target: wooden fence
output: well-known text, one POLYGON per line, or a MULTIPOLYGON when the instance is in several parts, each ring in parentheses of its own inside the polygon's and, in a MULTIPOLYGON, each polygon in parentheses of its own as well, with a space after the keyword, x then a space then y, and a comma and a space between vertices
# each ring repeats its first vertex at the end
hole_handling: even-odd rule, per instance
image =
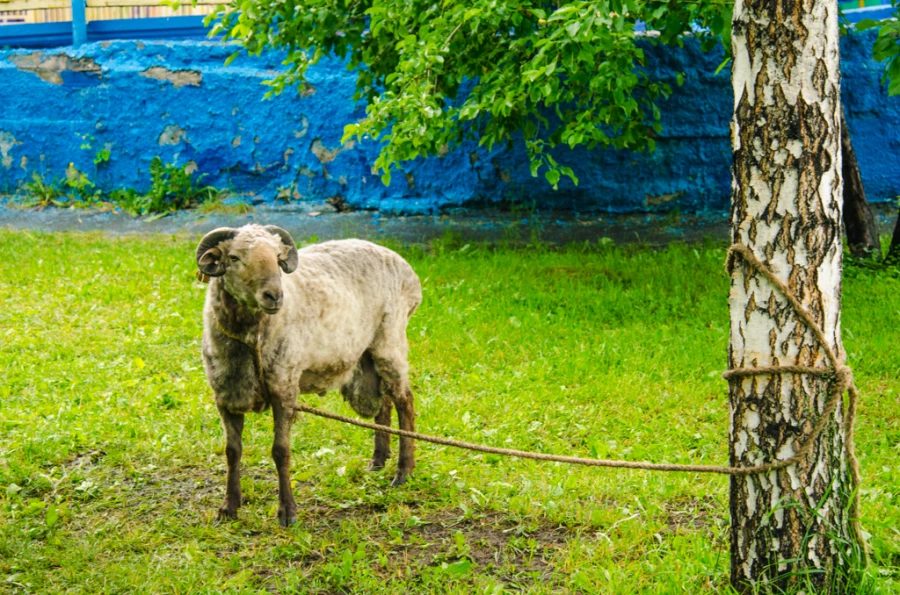
MULTIPOLYGON (((193 7, 189 1, 176 9, 160 4, 160 0, 87 0, 85 9, 87 21, 148 18, 178 16, 205 15, 213 11, 216 5, 225 3, 225 0, 198 0, 197 5, 193 7)), ((64 22, 72 21, 72 12, 70 0, 0 0, 0 26, 7 24, 64 22)))

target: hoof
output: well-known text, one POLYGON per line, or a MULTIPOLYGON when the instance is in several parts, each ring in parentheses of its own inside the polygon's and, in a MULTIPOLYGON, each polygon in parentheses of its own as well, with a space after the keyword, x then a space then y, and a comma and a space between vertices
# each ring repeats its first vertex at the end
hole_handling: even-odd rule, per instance
POLYGON ((372 459, 368 466, 368 471, 373 472, 381 471, 385 466, 385 460, 372 459))
POLYGON ((295 511, 290 511, 283 509, 279 509, 278 514, 278 518, 280 526, 284 527, 288 527, 298 521, 295 511))
POLYGON ((221 506, 218 511, 218 520, 232 520, 237 519, 237 508, 230 508, 226 506, 221 506))
POLYGON ((399 487, 405 484, 407 480, 407 473, 403 473, 398 471, 391 483, 391 487, 399 487))

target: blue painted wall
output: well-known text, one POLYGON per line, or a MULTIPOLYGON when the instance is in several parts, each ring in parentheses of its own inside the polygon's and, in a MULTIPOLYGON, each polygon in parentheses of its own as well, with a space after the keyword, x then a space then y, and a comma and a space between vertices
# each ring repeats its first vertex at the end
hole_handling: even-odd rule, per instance
MULTIPOLYGON (((90 43, 76 50, 0 50, 0 192, 13 192, 36 171, 48 178, 63 176, 70 162, 106 189, 127 186, 147 188, 149 160, 158 155, 168 162, 196 165, 206 182, 270 202, 280 196, 316 204, 338 195, 355 207, 401 212, 426 212, 448 206, 507 199, 584 211, 629 211, 678 208, 686 212, 727 208, 730 189, 729 125, 732 101, 729 71, 713 74, 723 57, 719 51, 705 56, 692 42, 681 51, 650 49, 653 74, 674 82, 674 72, 685 71, 687 80, 663 106, 664 127, 654 154, 604 150, 558 151, 558 159, 573 166, 581 182, 577 188, 563 181, 555 193, 541 178, 531 179, 522 149, 489 153, 472 145, 443 156, 411 163, 385 188, 370 169, 378 150, 375 142, 339 144, 344 124, 363 116, 363 110, 350 101, 354 77, 337 62, 324 62, 309 71, 310 90, 302 96, 292 92, 265 102, 262 82, 280 67, 281 56, 273 53, 259 58, 240 57, 227 67, 222 64, 234 47, 212 42, 129 42, 90 43), (96 151, 105 146, 111 150, 111 161, 98 167, 91 162, 96 151)), ((842 40, 844 98, 863 177, 871 201, 892 200, 900 191, 900 98, 888 98, 879 79, 884 68, 871 60, 872 34, 854 34, 842 40)))

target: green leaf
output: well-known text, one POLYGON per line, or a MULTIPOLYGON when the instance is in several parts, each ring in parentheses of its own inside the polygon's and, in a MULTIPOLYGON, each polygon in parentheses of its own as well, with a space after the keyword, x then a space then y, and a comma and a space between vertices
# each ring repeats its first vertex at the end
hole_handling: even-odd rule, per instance
POLYGON ((556 190, 560 177, 560 171, 557 169, 550 169, 544 174, 547 180, 556 190))
POLYGON ((579 182, 578 178, 575 175, 570 167, 564 166, 560 168, 560 172, 567 177, 577 186, 579 182))
POLYGON ((56 525, 59 517, 57 510, 54 504, 51 503, 46 510, 45 517, 45 521, 48 528, 51 529, 56 525))
POLYGON ((873 45, 873 56, 877 61, 882 61, 898 54, 900 48, 893 37, 888 35, 881 35, 885 32, 883 28, 873 45))
POLYGON ((545 70, 545 74, 549 76, 550 75, 555 71, 557 63, 558 62, 554 59, 551 63, 546 66, 545 70))
POLYGON ((573 4, 569 4, 562 7, 553 12, 547 20, 550 21, 560 20, 560 19, 564 18, 567 13, 577 10, 579 7, 573 4))
POLYGON ((727 57, 717 68, 714 73, 714 75, 717 75, 730 63, 731 59, 730 57, 727 57))
POLYGON ((581 22, 575 21, 567 26, 566 29, 567 32, 571 38, 575 38, 577 35, 581 27, 581 22))
POLYGON ((878 20, 868 19, 859 20, 855 25, 856 30, 861 32, 881 25, 882 21, 878 20))
POLYGON ((900 95, 900 78, 890 80, 888 87, 888 92, 889 96, 900 95))
POLYGON ((890 61, 886 70, 887 75, 891 80, 900 79, 900 59, 895 58, 890 61))
POLYGON ((242 51, 238 50, 229 55, 226 59, 224 63, 225 67, 226 66, 230 65, 240 54, 241 52, 242 51))
POLYGON ((676 81, 678 86, 682 86, 684 83, 684 74, 680 72, 676 74, 676 81))
POLYGON ((350 551, 345 549, 342 554, 342 568, 344 577, 349 578, 352 569, 353 561, 353 556, 350 551))
POLYGON ((454 535, 456 546, 458 551, 463 551, 466 545, 466 541, 465 537, 461 532, 457 531, 454 535))
POLYGON ((467 560, 462 560, 449 564, 443 562, 442 566, 443 571, 452 578, 460 578, 466 575, 472 567, 472 563, 467 560))

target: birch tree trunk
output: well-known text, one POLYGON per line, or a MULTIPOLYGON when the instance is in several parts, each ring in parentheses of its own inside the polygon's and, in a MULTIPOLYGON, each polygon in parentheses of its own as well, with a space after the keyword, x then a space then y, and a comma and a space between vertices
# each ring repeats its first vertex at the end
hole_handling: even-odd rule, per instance
MULTIPOLYGON (((787 285, 817 321, 837 354, 843 356, 840 334, 842 239, 841 119, 837 3, 830 0, 736 0, 733 21, 733 83, 735 99, 732 129, 733 154, 732 241, 745 245, 787 285)), ((732 477, 730 487, 731 538, 731 582, 739 592, 848 593, 855 551, 850 522, 852 480, 844 453, 843 406, 819 438, 807 462, 763 474, 732 477)), ((819 417, 827 400, 828 384, 824 378, 789 374, 732 378, 729 388, 731 416, 730 464, 744 467, 792 456, 819 417)), ((828 367, 823 351, 784 298, 763 278, 737 259, 729 299, 731 325, 729 367, 796 365, 828 367)))

